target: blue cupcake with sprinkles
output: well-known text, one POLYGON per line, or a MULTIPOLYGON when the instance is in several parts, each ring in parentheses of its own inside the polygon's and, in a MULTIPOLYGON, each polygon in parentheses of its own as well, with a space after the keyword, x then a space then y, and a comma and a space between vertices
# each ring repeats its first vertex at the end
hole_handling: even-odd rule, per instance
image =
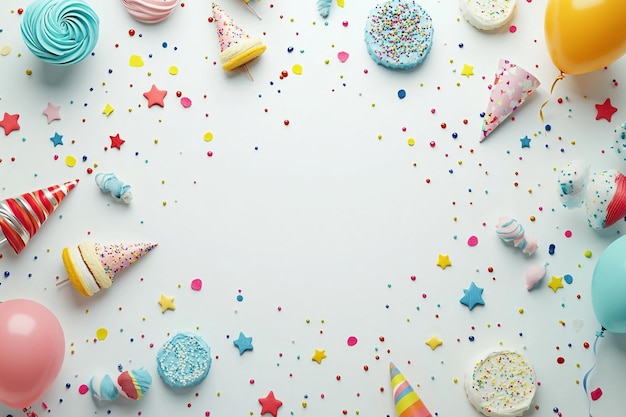
POLYGON ((374 7, 371 11, 366 22, 365 33, 365 41, 369 55, 377 63, 390 69, 410 69, 416 67, 424 61, 431 50, 434 32, 432 19, 425 9, 413 0, 389 0, 374 7))
POLYGON ((168 340, 159 350, 157 354, 157 372, 165 384, 173 388, 181 388, 192 387, 202 382, 208 375, 211 365, 211 351, 208 345, 199 335, 188 332, 180 332, 168 340))

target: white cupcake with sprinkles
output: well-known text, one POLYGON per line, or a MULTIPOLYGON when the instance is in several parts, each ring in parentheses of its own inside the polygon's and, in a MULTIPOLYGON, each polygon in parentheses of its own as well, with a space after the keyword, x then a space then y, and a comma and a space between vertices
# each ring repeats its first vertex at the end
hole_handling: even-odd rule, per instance
POLYGON ((510 22, 513 17, 516 6, 516 0, 459 0, 460 9, 464 19, 471 25, 476 28, 483 31, 492 31, 501 27, 510 22))
POLYGON ((468 400, 477 410, 486 416, 493 417, 512 417, 521 416, 532 404, 536 390, 536 376, 533 368, 521 354, 513 351, 497 351, 491 353, 473 364, 471 371, 465 376, 465 389, 468 400))
POLYGON ((425 60, 432 47, 434 30, 432 19, 425 9, 413 0, 389 0, 376 6, 372 9, 366 22, 365 33, 365 41, 369 55, 377 63, 390 69, 407 69, 414 68, 425 60))

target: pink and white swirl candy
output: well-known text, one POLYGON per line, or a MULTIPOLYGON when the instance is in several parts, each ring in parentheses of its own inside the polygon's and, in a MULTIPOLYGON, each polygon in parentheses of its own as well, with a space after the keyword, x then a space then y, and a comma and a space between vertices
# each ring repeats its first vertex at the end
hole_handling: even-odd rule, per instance
POLYGON ((523 227, 516 219, 509 217, 501 217, 496 225, 496 233, 504 242, 513 242, 514 246, 520 248, 523 252, 523 253, 531 255, 535 252, 538 246, 536 240, 525 237, 525 231, 523 227))
POLYGON ((120 0, 130 15, 136 20, 143 23, 147 23, 151 24, 160 22, 169 17, 178 3, 178 0, 120 0))

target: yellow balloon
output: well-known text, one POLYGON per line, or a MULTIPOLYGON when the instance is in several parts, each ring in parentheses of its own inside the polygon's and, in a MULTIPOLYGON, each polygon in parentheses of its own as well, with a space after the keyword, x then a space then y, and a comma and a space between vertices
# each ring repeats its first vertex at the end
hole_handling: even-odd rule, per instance
POLYGON ((545 19, 545 38, 552 61, 559 70, 566 74, 582 74, 594 71, 612 63, 626 53, 626 0, 549 0, 546 10, 545 19))

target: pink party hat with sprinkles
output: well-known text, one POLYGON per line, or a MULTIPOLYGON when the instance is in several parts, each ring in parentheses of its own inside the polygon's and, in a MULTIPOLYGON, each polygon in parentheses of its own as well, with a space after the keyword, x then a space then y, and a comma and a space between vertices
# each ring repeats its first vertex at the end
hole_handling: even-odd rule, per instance
POLYGON ((10 198, 0 201, 0 242, 7 241, 16 254, 20 254, 39 229, 55 210, 67 195, 77 184, 79 179, 71 181, 41 189, 12 198, 10 198))
POLYGON ((63 249, 62 258, 69 280, 79 293, 85 296, 91 296, 103 289, 109 288, 118 274, 123 271, 157 246, 156 243, 111 244, 105 245, 89 241, 85 241, 74 247, 67 247, 63 249))
POLYGON ((488 105, 483 118, 482 130, 480 142, 486 139, 488 135, 522 105, 527 98, 539 87, 540 83, 534 76, 523 69, 507 60, 501 59, 496 73, 494 82, 491 88, 491 92, 488 105))
POLYGON ((233 20, 221 7, 214 3, 212 5, 213 17, 217 27, 218 39, 220 46, 220 50, 223 52, 232 45, 237 43, 238 41, 249 37, 242 28, 235 24, 233 20))
POLYGON ((390 370, 391 382, 397 417, 432 417, 432 415, 404 376, 393 363, 390 363, 390 370))
POLYGON ((223 69, 227 71, 233 70, 242 66, 247 69, 246 64, 259 56, 265 52, 266 48, 259 37, 252 37, 245 32, 242 28, 235 24, 232 18, 220 7, 214 3, 212 4, 213 18, 215 22, 221 52, 219 58, 223 65, 223 69))

